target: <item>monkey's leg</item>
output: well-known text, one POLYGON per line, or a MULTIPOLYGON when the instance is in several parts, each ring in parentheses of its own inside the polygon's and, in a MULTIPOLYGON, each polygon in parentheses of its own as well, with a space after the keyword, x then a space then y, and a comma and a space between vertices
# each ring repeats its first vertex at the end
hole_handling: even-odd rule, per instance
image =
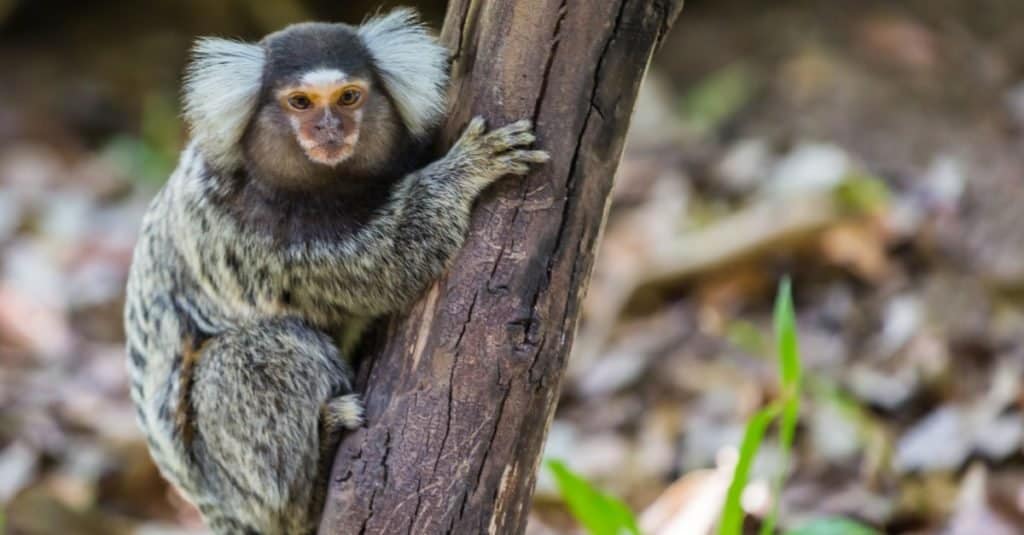
MULTIPOLYGON (((265 535, 303 534, 313 531, 320 510, 315 505, 323 465, 330 463, 329 454, 323 452, 323 441, 332 438, 321 424, 321 411, 328 407, 354 408, 349 371, 329 337, 296 319, 276 319, 253 323, 218 335, 204 345, 195 365, 191 395, 194 435, 191 452, 203 481, 196 501, 214 530, 224 525, 224 532, 236 532, 238 526, 265 535)), ((343 411, 329 411, 333 421, 352 424, 343 411)))

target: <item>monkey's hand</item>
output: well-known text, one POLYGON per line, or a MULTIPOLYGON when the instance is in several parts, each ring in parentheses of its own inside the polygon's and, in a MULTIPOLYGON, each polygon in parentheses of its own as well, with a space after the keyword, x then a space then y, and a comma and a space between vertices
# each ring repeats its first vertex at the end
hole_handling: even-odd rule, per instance
POLYGON ((485 133, 485 123, 482 117, 477 116, 472 119, 461 136, 444 159, 453 167, 459 177, 466 181, 465 185, 471 189, 474 195, 502 176, 509 174, 524 175, 530 171, 530 164, 541 164, 551 159, 549 153, 542 150, 530 150, 526 148, 536 140, 532 130, 532 122, 528 120, 521 120, 485 133))

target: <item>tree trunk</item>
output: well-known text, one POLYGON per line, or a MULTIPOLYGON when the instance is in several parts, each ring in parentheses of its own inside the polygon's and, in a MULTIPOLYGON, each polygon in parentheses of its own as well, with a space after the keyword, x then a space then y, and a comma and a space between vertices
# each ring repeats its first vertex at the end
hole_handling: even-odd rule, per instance
POLYGON ((524 179, 503 178, 477 202, 468 240, 449 274, 433 287, 406 316, 391 322, 380 354, 370 357, 359 374, 365 389, 368 426, 345 437, 337 453, 320 534, 521 533, 525 526, 544 439, 553 415, 605 214, 611 187, 639 86, 655 48, 682 7, 682 0, 451 0, 441 38, 453 52, 452 113, 444 129, 444 139, 451 142, 472 115, 485 115, 491 128, 528 116, 535 121, 539 146, 551 152, 553 160, 524 179))

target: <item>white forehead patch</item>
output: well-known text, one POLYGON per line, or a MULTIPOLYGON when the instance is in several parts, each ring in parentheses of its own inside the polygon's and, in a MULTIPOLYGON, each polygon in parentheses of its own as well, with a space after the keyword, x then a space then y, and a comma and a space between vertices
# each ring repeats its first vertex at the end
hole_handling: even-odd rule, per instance
POLYGON ((302 83, 310 85, 326 85, 342 81, 346 78, 346 74, 338 69, 317 69, 304 74, 301 78, 302 83))

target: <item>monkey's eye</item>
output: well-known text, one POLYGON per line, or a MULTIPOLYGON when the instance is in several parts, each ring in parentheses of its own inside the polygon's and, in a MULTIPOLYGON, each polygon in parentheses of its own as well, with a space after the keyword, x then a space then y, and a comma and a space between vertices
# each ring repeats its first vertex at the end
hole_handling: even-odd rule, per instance
POLYGON ((297 94, 292 96, 288 100, 288 104, 293 108, 297 110, 305 110, 309 108, 312 104, 311 100, 306 96, 301 94, 297 94))
POLYGON ((354 88, 350 88, 343 91, 339 100, 339 103, 344 106, 352 106, 358 103, 362 96, 362 92, 354 88))

